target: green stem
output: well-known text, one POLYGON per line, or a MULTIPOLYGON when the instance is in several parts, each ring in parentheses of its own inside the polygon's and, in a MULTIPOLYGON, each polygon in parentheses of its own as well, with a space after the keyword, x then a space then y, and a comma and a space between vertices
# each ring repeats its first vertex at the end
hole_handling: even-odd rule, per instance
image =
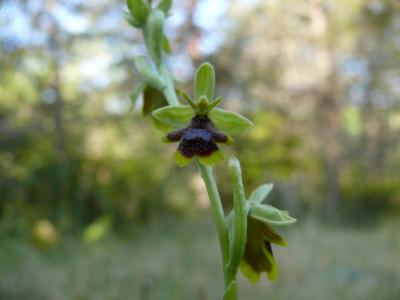
POLYGON ((229 242, 227 224, 216 182, 213 175, 212 168, 200 164, 197 160, 197 164, 201 175, 206 187, 210 201, 211 206, 213 214, 216 224, 221 254, 223 260, 223 264, 225 283, 225 287, 228 287, 231 281, 231 276, 228 276, 227 270, 225 266, 228 262, 229 258, 229 242))
MULTIPOLYGON (((201 175, 206 187, 212 210, 214 219, 216 223, 217 231, 221 254, 223 262, 223 266, 225 289, 227 290, 236 279, 236 271, 228 270, 229 255, 229 242, 228 229, 226 220, 218 189, 213 173, 212 168, 203 165, 196 161, 201 175)), ((176 94, 173 81, 169 71, 163 62, 158 67, 160 73, 166 83, 166 87, 163 91, 169 105, 176 106, 180 104, 176 94)), ((235 287, 226 300, 237 299, 237 290, 235 285, 235 287)))
POLYGON ((172 77, 169 71, 163 62, 157 67, 161 76, 162 76, 166 83, 166 86, 163 92, 165 97, 166 97, 168 104, 172 106, 176 106, 180 105, 180 104, 175 91, 174 84, 172 77))

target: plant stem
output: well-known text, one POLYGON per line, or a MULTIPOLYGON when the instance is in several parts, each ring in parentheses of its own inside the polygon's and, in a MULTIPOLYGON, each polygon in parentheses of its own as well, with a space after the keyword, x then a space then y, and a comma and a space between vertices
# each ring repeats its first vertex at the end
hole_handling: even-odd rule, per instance
POLYGON ((224 274, 225 282, 225 288, 229 285, 230 281, 228 277, 227 271, 225 267, 228 262, 229 258, 229 241, 226 220, 223 209, 215 179, 211 167, 204 166, 197 161, 197 164, 202 178, 205 184, 208 194, 213 214, 216 224, 218 235, 221 253, 223 261, 224 274))
MULTIPOLYGON (((201 176, 205 184, 209 198, 214 218, 216 224, 218 237, 223 264, 224 281, 225 289, 228 289, 229 285, 236 279, 236 272, 229 271, 227 267, 229 259, 229 242, 228 229, 226 220, 218 189, 213 173, 212 167, 205 166, 201 164, 196 160, 201 176)), ((180 105, 179 101, 176 95, 173 81, 169 71, 163 62, 158 67, 160 73, 166 83, 166 87, 163 92, 169 105, 174 106, 180 105)), ((237 290, 235 290, 230 299, 237 299, 237 290)))

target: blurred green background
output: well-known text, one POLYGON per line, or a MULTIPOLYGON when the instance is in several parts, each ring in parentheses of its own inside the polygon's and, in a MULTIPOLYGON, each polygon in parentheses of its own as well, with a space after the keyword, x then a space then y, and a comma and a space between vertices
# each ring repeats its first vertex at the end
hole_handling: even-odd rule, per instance
MULTIPOLYGON (((161 135, 152 127, 149 118, 141 115, 141 103, 131 104, 128 96, 139 79, 133 68, 132 57, 145 51, 140 32, 128 26, 123 17, 124 0, 1 0, 0 8, 0 299, 58 300, 113 299, 220 299, 222 292, 222 274, 217 239, 204 186, 194 167, 179 169, 170 158, 175 146, 160 143, 161 135)), ((295 226, 280 231, 286 236, 289 247, 275 250, 282 271, 279 281, 273 285, 264 278, 254 286, 239 275, 241 299, 400 299, 400 3, 395 0, 310 0, 306 1, 272 0, 175 0, 166 33, 171 42, 174 54, 166 59, 180 86, 189 92, 195 69, 202 61, 210 61, 217 71, 217 94, 225 97, 224 108, 239 112, 254 120, 255 126, 243 136, 236 138, 234 147, 224 149, 226 158, 233 153, 241 159, 247 194, 263 182, 275 182, 275 188, 268 201, 288 211, 300 221, 295 226)), ((216 167, 222 200, 229 209, 232 196, 226 164, 216 167)))

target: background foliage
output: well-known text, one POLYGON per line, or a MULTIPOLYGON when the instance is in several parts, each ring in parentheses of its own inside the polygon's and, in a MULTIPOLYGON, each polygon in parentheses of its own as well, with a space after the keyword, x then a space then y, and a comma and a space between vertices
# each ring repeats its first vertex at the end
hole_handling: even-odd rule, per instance
MULTIPOLYGON (((190 91, 193 72, 201 61, 212 61, 217 73, 217 94, 226 97, 225 106, 250 118, 257 124, 243 136, 235 139, 234 153, 242 160, 246 191, 250 191, 263 182, 274 182, 276 186, 271 200, 275 205, 287 208, 304 223, 292 235, 282 277, 277 287, 267 285, 268 293, 275 291, 277 299, 289 299, 283 286, 301 284, 290 276, 303 276, 308 283, 297 299, 305 299, 319 288, 322 294, 343 296, 339 288, 328 286, 340 282, 342 274, 352 291, 360 290, 360 299, 366 299, 360 287, 377 281, 389 290, 381 299, 399 299, 400 269, 389 268, 400 245, 390 219, 398 218, 400 207, 400 68, 400 6, 396 0, 279 1, 265 0, 240 1, 176 0, 167 24, 173 53, 168 62, 181 88, 190 91), (350 245, 364 249, 372 246, 366 230, 371 231, 381 268, 370 266, 365 262, 335 256, 350 245), (303 259, 305 254, 295 246, 302 242, 303 251, 328 251, 320 266, 323 276, 314 282, 309 266, 296 266, 296 259, 303 259), (336 247, 321 249, 327 234, 333 235, 336 247), (327 232, 315 228, 329 224, 327 232), (333 262, 339 262, 339 269, 331 270, 333 262), (348 233, 342 226, 354 229, 348 233)), ((139 78, 133 68, 132 57, 144 51, 142 37, 123 20, 124 1, 47 0, 43 1, 6 0, 0 2, 0 225, 2 247, 0 274, 0 299, 20 299, 26 293, 40 299, 127 299, 121 294, 103 294, 99 281, 66 298, 56 290, 44 291, 28 283, 37 271, 45 281, 54 279, 54 269, 66 278, 75 272, 86 274, 86 269, 68 269, 66 265, 94 255, 95 251, 108 254, 111 261, 114 247, 100 241, 107 234, 111 245, 121 245, 120 256, 128 260, 131 247, 152 248, 151 242, 145 240, 148 224, 153 224, 151 237, 163 240, 157 255, 168 260, 176 247, 188 247, 189 254, 206 248, 213 234, 206 223, 192 244, 178 239, 189 239, 190 234, 179 231, 182 224, 189 224, 187 230, 196 232, 208 215, 208 202, 202 183, 194 169, 178 169, 170 159, 173 148, 160 143, 160 137, 147 118, 140 116, 140 103, 132 107, 128 97, 139 78), (22 277, 22 285, 17 287, 12 281, 22 277), (82 240, 96 248, 85 249, 82 240), (159 228, 171 226, 170 232, 159 228)), ((139 294, 141 284, 146 285, 145 274, 163 274, 145 263, 129 280, 111 276, 107 285, 137 283, 135 291, 127 289, 126 293, 140 299, 161 299, 156 287, 153 294, 139 294)), ((216 168, 223 200, 230 204, 231 196, 227 169, 224 165, 216 168)), ((175 286, 186 300, 188 289, 180 280, 192 274, 177 267, 175 286)), ((186 261, 189 269, 208 274, 210 270, 188 262, 197 258, 176 256, 176 261, 186 261)), ((207 276, 193 275, 192 281, 206 287, 210 281, 207 276)), ((60 290, 80 284, 57 278, 60 290)), ((152 261, 142 250, 135 250, 140 261, 152 261)), ((106 271, 111 266, 98 264, 92 257, 98 271, 106 271)), ((218 297, 206 288, 199 297, 218 297)), ((215 261, 216 251, 209 254, 215 261)))

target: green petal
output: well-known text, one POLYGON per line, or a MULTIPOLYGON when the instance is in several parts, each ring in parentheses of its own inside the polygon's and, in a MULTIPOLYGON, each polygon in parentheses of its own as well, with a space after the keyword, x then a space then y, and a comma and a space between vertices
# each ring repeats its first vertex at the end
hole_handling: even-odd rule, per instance
POLYGON ((255 203, 260 203, 266 198, 273 188, 273 184, 271 183, 267 184, 264 184, 258 187, 251 195, 249 199, 249 201, 251 201, 255 203))
POLYGON ((209 116, 213 122, 216 128, 225 133, 233 135, 236 134, 241 134, 253 125, 253 122, 239 114, 229 111, 218 108, 214 108, 214 109, 210 111, 209 116))
POLYGON ((249 264, 244 260, 242 260, 240 264, 240 270, 245 277, 250 281, 254 283, 256 283, 259 279, 260 277, 260 273, 255 272, 249 264))
POLYGON ((189 106, 166 106, 168 107, 163 107, 153 111, 152 115, 157 121, 166 126, 177 129, 186 127, 189 123, 191 119, 194 115, 193 109, 189 106))
POLYGON ((173 157, 176 163, 179 167, 183 167, 189 165, 191 161, 191 158, 186 157, 179 152, 180 151, 175 151, 173 157))
POLYGON ((296 219, 291 217, 284 212, 270 205, 256 204, 251 207, 249 215, 253 218, 258 220, 266 224, 272 225, 283 226, 291 225, 297 221, 296 219))
POLYGON ((199 160, 202 165, 209 166, 214 166, 220 162, 224 160, 224 158, 222 152, 219 150, 216 151, 211 154, 212 155, 206 156, 198 157, 199 160))
POLYGON ((208 101, 210 101, 213 99, 215 80, 215 73, 214 69, 212 65, 208 63, 203 63, 198 69, 195 77, 194 86, 194 95, 196 100, 200 99, 201 96, 206 96, 208 101))

